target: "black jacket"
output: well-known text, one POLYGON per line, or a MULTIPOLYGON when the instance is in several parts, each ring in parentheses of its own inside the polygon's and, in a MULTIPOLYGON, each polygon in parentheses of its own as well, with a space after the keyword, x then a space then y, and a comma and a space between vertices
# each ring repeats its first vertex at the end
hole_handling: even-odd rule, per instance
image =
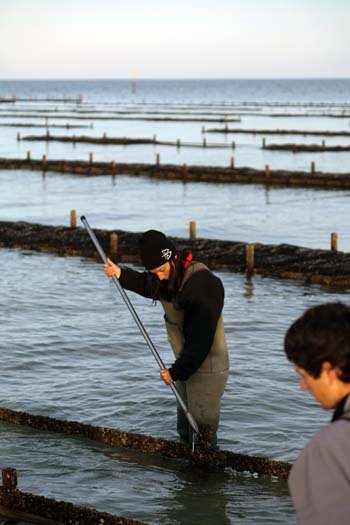
MULTIPOLYGON (((207 356, 213 343, 218 320, 222 311, 224 300, 224 289, 220 279, 207 270, 202 270, 193 274, 174 300, 184 312, 183 332, 184 340, 184 347, 182 353, 169 370, 173 380, 187 380, 201 365, 207 356)), ((123 268, 119 279, 122 286, 126 289, 148 298, 165 299, 166 282, 158 279, 154 274, 147 272, 138 272, 129 268, 123 268)))

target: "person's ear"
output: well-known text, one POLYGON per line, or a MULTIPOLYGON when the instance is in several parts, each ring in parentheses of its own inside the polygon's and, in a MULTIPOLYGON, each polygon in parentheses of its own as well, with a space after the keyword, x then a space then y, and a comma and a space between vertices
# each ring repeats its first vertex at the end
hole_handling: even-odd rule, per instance
POLYGON ((329 362, 327 361, 322 364, 322 372, 326 372, 329 382, 332 383, 337 379, 339 378, 340 371, 338 368, 331 366, 333 365, 329 362))

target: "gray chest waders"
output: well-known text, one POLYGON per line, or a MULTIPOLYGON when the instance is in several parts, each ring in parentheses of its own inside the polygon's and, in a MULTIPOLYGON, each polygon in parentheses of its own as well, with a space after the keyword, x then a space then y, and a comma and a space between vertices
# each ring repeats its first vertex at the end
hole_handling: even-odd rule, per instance
MULTIPOLYGON (((219 317, 212 346, 207 356, 201 366, 188 380, 176 382, 179 392, 199 425, 209 425, 213 436, 212 445, 216 446, 216 432, 219 424, 221 400, 228 377, 229 361, 222 316, 219 317)), ((168 338, 175 357, 179 357, 183 351, 184 343, 183 329, 184 311, 174 303, 160 300, 165 313, 164 317, 168 338)), ((191 442, 192 436, 186 420, 178 409, 177 426, 179 435, 186 442, 191 442)), ((199 271, 209 271, 205 264, 193 261, 186 270, 180 291, 193 274, 199 271)))

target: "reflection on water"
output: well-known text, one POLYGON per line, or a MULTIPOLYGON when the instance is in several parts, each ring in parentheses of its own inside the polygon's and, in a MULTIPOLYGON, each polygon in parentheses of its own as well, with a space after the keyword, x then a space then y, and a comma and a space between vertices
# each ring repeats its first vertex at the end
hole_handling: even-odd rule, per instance
POLYGON ((250 299, 252 299, 254 292, 254 286, 253 277, 248 277, 247 275, 245 282, 245 290, 244 297, 249 300, 250 299))
POLYGON ((270 194, 270 190, 271 191, 269 186, 266 186, 265 189, 265 205, 267 206, 271 204, 270 194))

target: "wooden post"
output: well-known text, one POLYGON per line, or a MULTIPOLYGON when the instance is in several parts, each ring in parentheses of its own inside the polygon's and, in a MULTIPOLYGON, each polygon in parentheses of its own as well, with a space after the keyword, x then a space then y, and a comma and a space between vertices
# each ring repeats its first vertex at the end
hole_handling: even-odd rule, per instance
POLYGON ((112 256, 115 260, 117 258, 118 252, 118 236, 114 231, 110 236, 110 248, 111 258, 112 256))
POLYGON ((46 134, 46 135, 47 140, 50 136, 49 129, 47 129, 46 134))
POLYGON ((116 164, 114 160, 112 161, 111 162, 111 166, 112 174, 114 174, 115 170, 115 164, 116 164))
POLYGON ((48 119, 46 116, 45 121, 45 127, 48 128, 48 119))
POLYGON ((160 155, 158 152, 156 155, 156 165, 159 166, 160 164, 160 155))
POLYGON ((180 139, 177 139, 176 146, 177 144, 177 148, 180 148, 181 144, 180 139))
POLYGON ((71 228, 75 228, 77 227, 77 223, 76 210, 74 210, 74 209, 70 211, 70 226, 71 228))
POLYGON ((206 147, 207 145, 206 138, 203 138, 203 147, 206 147))
POLYGON ((8 493, 12 493, 16 491, 17 491, 17 474, 16 469, 10 468, 3 468, 2 471, 2 481, 3 489, 8 493))
POLYGON ((324 149, 326 145, 325 140, 322 140, 322 146, 324 149))
POLYGON ((27 160, 30 161, 31 159, 31 152, 29 151, 27 151, 27 160))
POLYGON ((93 154, 91 151, 89 154, 89 160, 90 164, 93 163, 93 154))
POLYGON ((255 248, 254 244, 246 244, 246 273, 249 277, 250 276, 254 273, 254 248, 255 248))
POLYGON ((267 179, 270 175, 270 167, 269 165, 265 165, 265 177, 267 177, 267 179))
POLYGON ((185 180, 188 174, 188 168, 187 164, 183 164, 183 177, 185 180))
POLYGON ((196 238, 196 221, 190 221, 189 226, 189 236, 190 240, 195 240, 196 238))
POLYGON ((331 251, 336 252, 338 251, 338 234, 336 232, 332 232, 331 235, 331 251))
POLYGON ((157 139, 157 137, 154 133, 153 138, 153 142, 156 143, 157 139))
POLYGON ((315 173, 316 169, 316 166, 315 161, 312 161, 311 164, 311 173, 315 173))
POLYGON ((235 141, 232 141, 232 149, 235 149, 236 146, 235 141))
POLYGON ((202 133, 205 133, 206 131, 205 126, 202 126, 202 133))
POLYGON ((46 155, 43 155, 42 158, 42 164, 44 169, 46 168, 47 160, 46 155))
POLYGON ((22 139, 20 137, 20 133, 17 133, 17 141, 20 141, 22 139))
POLYGON ((235 157, 231 156, 230 161, 230 165, 231 169, 234 169, 234 158, 235 157))
POLYGON ((107 138, 107 134, 105 132, 103 135, 103 139, 106 139, 107 138))
POLYGON ((262 149, 265 149, 266 147, 266 138, 263 138, 262 141, 262 149))

